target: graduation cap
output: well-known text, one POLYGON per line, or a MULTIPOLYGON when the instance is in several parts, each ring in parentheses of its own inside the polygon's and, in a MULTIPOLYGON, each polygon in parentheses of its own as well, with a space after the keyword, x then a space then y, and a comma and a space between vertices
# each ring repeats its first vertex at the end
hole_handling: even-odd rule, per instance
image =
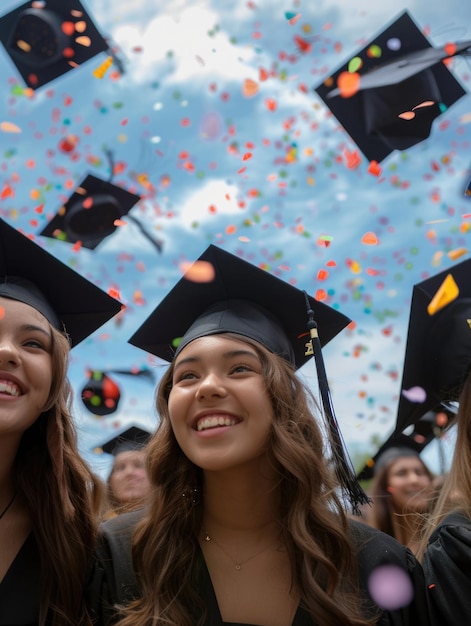
POLYGON ((68 334, 73 347, 92 333, 120 311, 122 305, 85 278, 58 260, 27 237, 0 219, 0 297, 8 297, 25 303, 33 307, 45 316, 54 327, 68 334))
POLYGON ((447 428, 448 429, 454 418, 454 413, 442 405, 436 410, 427 412, 419 421, 402 431, 395 430, 379 449, 375 455, 368 460, 363 468, 357 475, 358 480, 363 481, 370 480, 379 469, 387 463, 395 458, 407 456, 420 456, 420 453, 435 439, 439 440, 447 428))
POLYGON ((400 395, 397 416, 397 427, 401 430, 411 424, 415 424, 424 414, 442 404, 447 405, 457 401, 464 381, 471 366, 471 259, 468 259, 421 282, 413 287, 412 298, 400 395))
POLYGON ((102 241, 116 230, 116 220, 122 219, 139 200, 140 196, 130 192, 125 189, 91 175, 87 175, 66 203, 43 229, 39 234, 71 243, 80 241, 83 246, 89 249, 95 249, 102 241))
POLYGON ((108 441, 101 446, 102 451, 108 454, 115 456, 123 452, 138 450, 143 449, 150 439, 151 433, 138 426, 131 426, 108 441))
POLYGON ((381 161, 394 150, 406 150, 429 137, 434 120, 466 93, 464 89, 443 62, 453 56, 467 53, 471 47, 471 41, 448 44, 438 48, 433 47, 414 22, 406 10, 383 31, 374 38, 347 63, 315 89, 324 102, 355 142, 368 160, 381 161))
POLYGON ((113 370, 105 372, 98 370, 87 370, 87 380, 82 389, 81 394, 82 401, 87 410, 98 416, 107 416, 117 411, 121 397, 121 389, 117 382, 112 378, 111 374, 124 375, 140 377, 144 377, 153 382, 155 377, 150 370, 146 369, 140 370, 113 370))
POLYGON ((175 355, 193 340, 203 336, 231 332, 253 339, 299 368, 314 356, 316 363, 320 393, 334 452, 334 461, 340 480, 354 508, 367 498, 359 488, 334 415, 321 349, 351 321, 346 316, 332 308, 315 300, 299 289, 242 259, 211 244, 173 288, 130 339, 130 343, 168 361, 172 361, 175 355))
POLYGON ((26 2, 0 18, 0 40, 28 87, 34 90, 62 75, 92 58, 109 47, 79 0, 47 0, 47 2, 26 2))

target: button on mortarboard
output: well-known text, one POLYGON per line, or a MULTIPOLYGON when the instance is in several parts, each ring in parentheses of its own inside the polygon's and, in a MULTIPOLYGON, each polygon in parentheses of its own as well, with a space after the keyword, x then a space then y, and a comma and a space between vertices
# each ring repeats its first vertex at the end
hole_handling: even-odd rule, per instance
POLYGON ((471 41, 447 45, 434 49, 406 11, 358 53, 350 62, 342 67, 315 89, 318 94, 369 160, 381 161, 394 150, 405 150, 430 137, 433 121, 467 92, 443 63, 446 58, 465 53, 471 46, 471 41))
POLYGON ((87 61, 99 53, 108 50, 108 45, 95 26, 79 0, 48 0, 47 3, 27 2, 0 18, 0 40, 28 87, 35 90, 87 61))
POLYGON ((71 243, 81 242, 82 246, 93 250, 107 237, 117 229, 115 222, 125 216, 136 203, 140 200, 140 196, 107 181, 102 180, 92 175, 88 175, 75 191, 66 203, 42 230, 41 235, 71 243))
POLYGON ((122 306, 120 302, 110 296, 8 224, 0 218, 0 296, 13 298, 36 308, 55 326, 61 330, 65 328, 73 347, 91 334, 120 311, 122 306))

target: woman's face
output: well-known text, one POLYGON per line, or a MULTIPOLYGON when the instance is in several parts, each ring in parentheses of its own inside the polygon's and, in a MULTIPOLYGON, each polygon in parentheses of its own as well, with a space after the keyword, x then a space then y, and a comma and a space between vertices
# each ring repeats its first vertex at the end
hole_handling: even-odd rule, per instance
POLYGON ((29 428, 44 410, 52 384, 52 335, 49 323, 44 316, 31 306, 12 299, 0 297, 0 433, 1 437, 12 435, 20 439, 23 432, 29 428))
POLYGON ((427 508, 430 502, 432 487, 432 481, 421 460, 416 457, 402 457, 394 461, 390 467, 388 474, 388 485, 387 489, 391 496, 391 502, 396 512, 424 512, 427 508))
POLYGON ((120 452, 116 455, 109 483, 115 498, 121 503, 127 503, 144 499, 148 492, 149 484, 145 461, 146 455, 144 450, 132 450, 120 452))
POLYGON ((183 349, 176 359, 173 377, 173 386, 168 399, 170 420, 177 441, 185 455, 197 466, 208 471, 222 471, 252 464, 260 470, 260 461, 265 453, 273 419, 273 410, 266 390, 260 359, 254 348, 244 341, 221 335, 212 335, 194 340, 183 349))

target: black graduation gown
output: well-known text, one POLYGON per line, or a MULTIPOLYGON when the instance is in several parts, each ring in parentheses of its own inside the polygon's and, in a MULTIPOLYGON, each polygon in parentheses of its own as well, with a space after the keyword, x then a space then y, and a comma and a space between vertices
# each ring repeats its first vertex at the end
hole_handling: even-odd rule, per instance
MULTIPOLYGON (((99 540, 92 564, 90 581, 87 593, 89 606, 94 622, 98 626, 107 626, 113 623, 116 615, 113 606, 124 605, 140 594, 132 565, 131 548, 131 538, 134 527, 141 513, 136 511, 116 517, 102 524, 99 540)), ((376 567, 387 563, 399 566, 409 575, 415 594, 414 599, 409 606, 398 610, 381 612, 377 622, 378 626, 423 626, 428 624, 425 594, 425 585, 422 568, 411 552, 389 536, 352 519, 351 525, 353 541, 356 546, 360 575, 360 584, 365 598, 371 604, 367 591, 367 582, 370 574, 376 567)), ((204 600, 208 615, 205 626, 223 626, 215 594, 202 552, 200 551, 198 579, 200 593, 204 600)), ((300 606, 291 626, 317 626, 300 606)), ((226 626, 238 626, 240 625, 226 623, 226 626)))
POLYGON ((0 584, 0 626, 37 626, 39 618, 40 580, 40 564, 39 555, 33 533, 31 533, 25 541, 0 584))
POLYGON ((454 513, 447 516, 430 537, 429 543, 423 561, 423 566, 427 587, 427 598, 429 605, 431 626, 464 626, 471 623, 471 520, 463 514, 454 513))

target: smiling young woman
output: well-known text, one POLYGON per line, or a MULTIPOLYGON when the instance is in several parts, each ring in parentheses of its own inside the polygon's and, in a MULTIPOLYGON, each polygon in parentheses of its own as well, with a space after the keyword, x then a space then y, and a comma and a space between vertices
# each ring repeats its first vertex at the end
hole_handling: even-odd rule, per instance
POLYGON ((119 311, 120 304, 54 258, 31 241, 0 220, 0 626, 85 626, 90 623, 83 597, 83 588, 97 530, 100 483, 79 454, 71 407, 71 388, 66 374, 70 349, 119 311))
MULTIPOLYGON (((316 351, 307 332, 306 294, 212 245, 199 259, 213 264, 215 279, 201 285, 183 277, 130 341, 172 361, 159 384, 156 404, 161 423, 148 445, 148 465, 151 488, 149 504, 143 512, 126 514, 102 524, 88 595, 90 609, 97 625, 117 623, 121 626, 171 625, 175 626, 258 625, 283 626, 360 626, 425 623, 424 588, 421 568, 410 552, 390 537, 348 518, 341 491, 350 493, 354 505, 361 494, 350 481, 345 459, 331 441, 327 447, 319 421, 323 415, 296 372, 316 351), (386 564, 396 569, 411 592, 387 608, 375 602, 368 583, 377 566, 386 564), (172 345, 174 337, 180 337, 175 354, 172 345)), ((309 306, 315 310, 321 336, 330 339, 349 322, 344 316, 308 297, 309 306)))

